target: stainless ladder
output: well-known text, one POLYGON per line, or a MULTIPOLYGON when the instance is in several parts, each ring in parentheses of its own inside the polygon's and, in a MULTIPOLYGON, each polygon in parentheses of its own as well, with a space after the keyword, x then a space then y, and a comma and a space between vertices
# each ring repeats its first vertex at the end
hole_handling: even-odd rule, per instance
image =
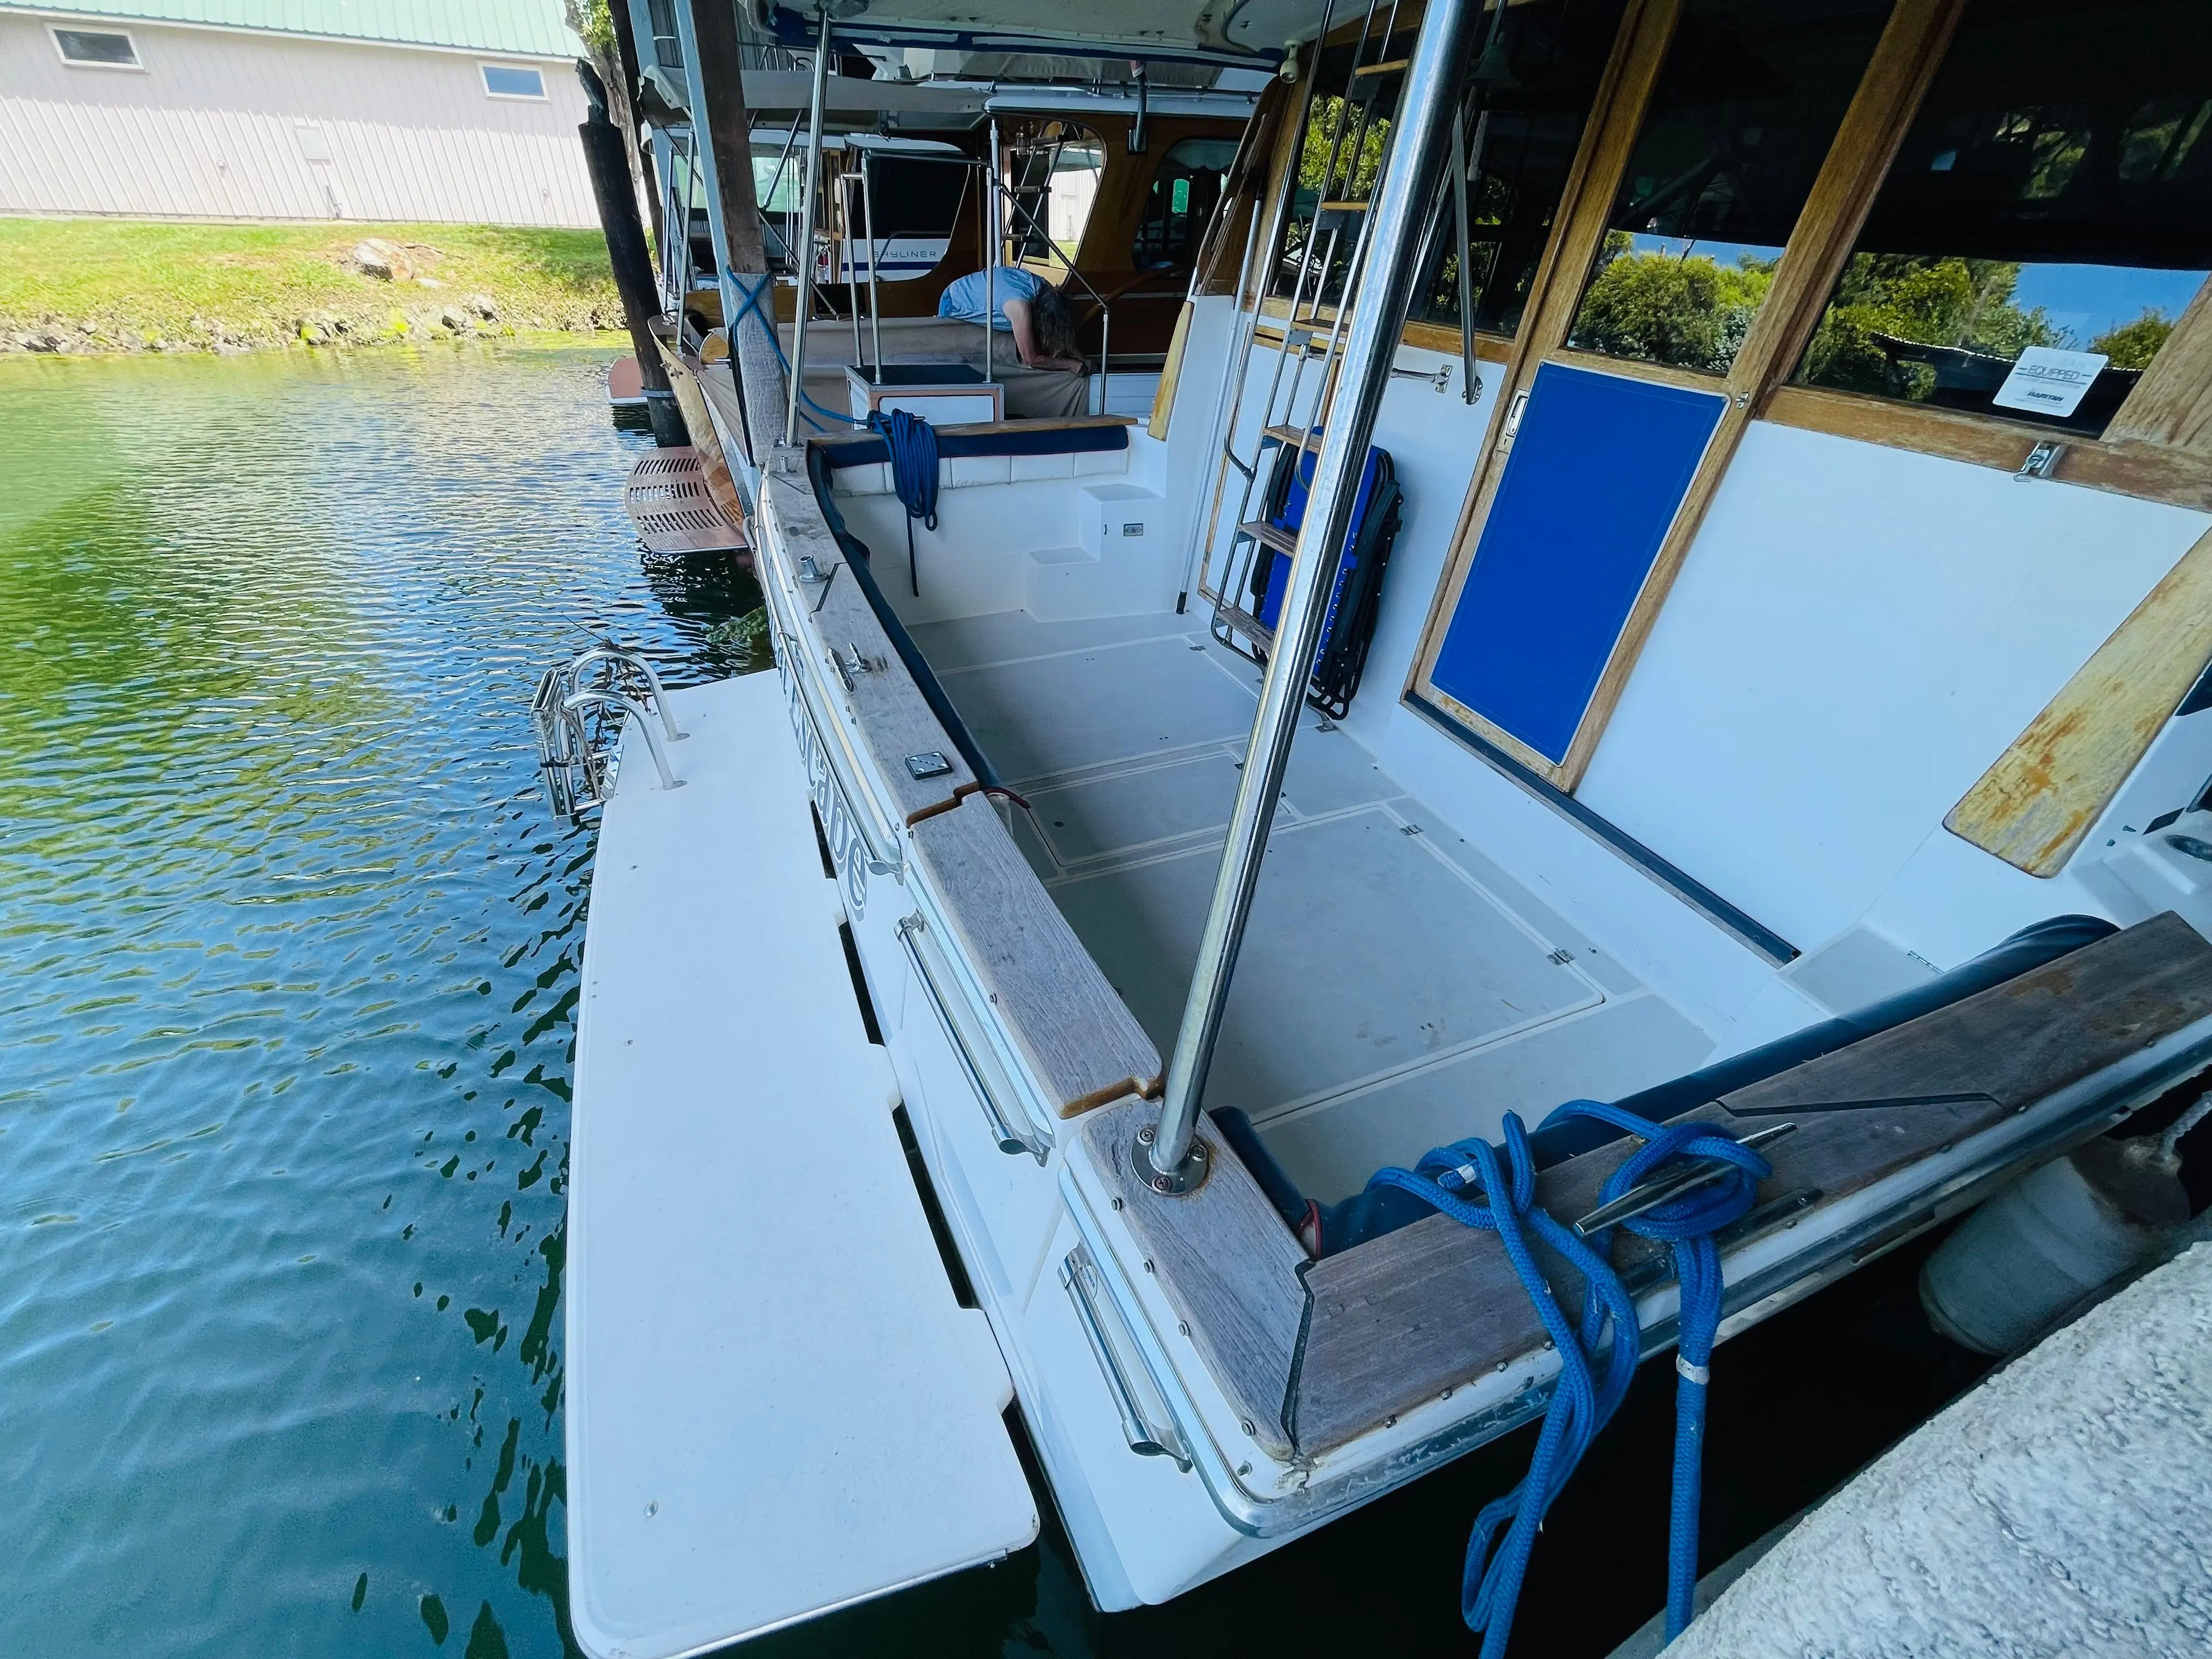
MULTIPOLYGON (((1310 209, 1300 208, 1300 176, 1311 137, 1315 76, 1334 21, 1336 0, 1329 0, 1309 73, 1293 165, 1287 167, 1259 253, 1263 264, 1252 310, 1240 313, 1230 374, 1215 422, 1221 436, 1195 586, 1212 609, 1211 629, 1216 641, 1264 665, 1274 632, 1250 607, 1257 562, 1294 551, 1297 535, 1269 523, 1266 507, 1277 465, 1297 465, 1318 449, 1334 398, 1346 331, 1372 249, 1369 215, 1389 166, 1407 59, 1386 56, 1397 33, 1401 0, 1368 0, 1345 93, 1331 115, 1323 167, 1310 209), (1277 348, 1250 455, 1239 453, 1237 441, 1255 343, 1277 348), (1264 314, 1274 260, 1298 262, 1286 314, 1279 319, 1264 314), (1323 297, 1348 231, 1352 244, 1339 303, 1330 307, 1323 297), (1232 472, 1239 480, 1231 533, 1225 545, 1216 547, 1232 472), (1320 377, 1305 417, 1297 413, 1310 371, 1320 377), (1369 151, 1379 123, 1379 147, 1369 151)), ((1462 108, 1454 123, 1452 164, 1446 179, 1458 241, 1463 399, 1472 404, 1481 387, 1474 364, 1468 203, 1471 163, 1462 108)), ((1449 368, 1437 374, 1393 369, 1393 375, 1425 380, 1441 391, 1449 384, 1449 368)), ((1252 246, 1249 242, 1238 304, 1251 282, 1252 246)), ((1438 213, 1423 254, 1442 228, 1438 213)), ((1477 154, 1486 123, 1477 119, 1477 154)))

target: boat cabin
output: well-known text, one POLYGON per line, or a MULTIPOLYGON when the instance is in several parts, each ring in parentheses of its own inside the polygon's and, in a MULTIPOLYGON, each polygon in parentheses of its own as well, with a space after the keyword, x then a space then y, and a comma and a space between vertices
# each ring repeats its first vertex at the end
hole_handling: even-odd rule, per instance
MULTIPOLYGON (((699 38, 708 9, 637 0, 628 26, 685 95, 690 125, 653 128, 653 157, 712 233, 671 246, 669 356, 696 442, 720 458, 750 519, 778 670, 753 696, 792 757, 763 766, 742 835, 817 846, 836 915, 803 923, 833 981, 841 959, 909 1145, 1097 1606, 1164 1601, 1545 1412, 1565 1360, 1501 1238, 1382 1170, 1482 1200, 1474 1141, 1528 1163, 1536 1202, 1563 1225, 1596 1209, 1638 1139, 1584 1116, 1516 1141, 1566 1102, 1603 1102, 1754 1144, 1767 1171, 1717 1239, 1725 1338, 1952 1215, 2212 1065, 2212 38, 2193 0, 1277 0, 1239 9, 1097 3, 1083 20, 964 3, 750 9, 733 42, 699 38), (946 283, 986 265, 1033 271, 1081 296, 1082 396, 1055 417, 898 421, 899 385, 974 393, 1009 366, 933 337, 946 283), (764 258, 732 264, 732 205, 751 198, 764 258), (745 305, 773 276, 776 327, 745 305), (749 155, 747 189, 708 164, 749 155)), ((614 1587, 630 1476, 574 1455, 570 1540, 587 1649, 655 1652, 653 1604, 614 1587)), ((646 826, 726 792, 660 789, 633 720, 599 848, 744 866, 750 843, 728 825, 646 826)), ((1663 1353, 1692 1318, 1660 1245, 1596 1228, 1636 1314, 1608 1352, 1663 1353)), ((587 982, 574 1203, 609 1233, 655 1226, 593 1188, 616 1089, 587 982)), ((721 1640, 903 1581, 868 1571, 810 1590, 718 1605, 711 1583, 684 1589, 721 1640)), ((571 1436, 596 1410, 587 1288, 571 1304, 571 1436)), ((760 1537, 724 1515, 684 1537, 700 1574, 760 1537)), ((1549 1243, 1538 1263, 1571 1310, 1589 1275, 1549 1243)), ((733 1304, 763 1340, 802 1341, 805 1321, 733 1304)), ((910 1579, 988 1555, 974 1540, 899 1568, 910 1579)), ((714 760, 697 742, 666 744, 675 773, 714 760)), ((1001 1492, 1004 1547, 1035 1519, 1001 1492)))

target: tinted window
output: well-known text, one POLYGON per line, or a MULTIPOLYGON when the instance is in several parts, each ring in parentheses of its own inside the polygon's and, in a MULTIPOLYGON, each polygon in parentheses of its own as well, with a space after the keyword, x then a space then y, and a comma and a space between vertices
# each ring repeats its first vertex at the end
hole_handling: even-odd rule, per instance
POLYGON ((71 63, 118 66, 137 66, 138 61, 132 41, 128 34, 66 29, 53 30, 63 58, 71 63))
POLYGON ((1607 222, 1609 229, 1569 337, 1570 345, 1713 374, 1728 369, 1764 299, 1773 270, 1892 9, 1887 0, 1689 0, 1681 18, 1607 222))
POLYGON ((1815 384, 2094 432, 2103 429, 2212 267, 2212 10, 2197 0, 2135 0, 2056 5, 2036 0, 1974 0, 1892 167, 1802 366, 1801 378, 1815 384), (2057 395, 2038 391, 2034 376, 2055 365, 2057 395))
POLYGON ((1209 224, 1238 147, 1235 139, 1185 139, 1166 152, 1155 172, 1132 251, 1132 268, 1145 269, 1165 265, 1186 267, 1193 262, 1209 224))
MULTIPOLYGON (((1469 185, 1470 251, 1476 327, 1508 336, 1516 331, 1623 12, 1622 0, 1534 0, 1508 8, 1494 64, 1502 62, 1505 74, 1485 98, 1487 116, 1468 137, 1476 169, 1469 185)), ((1457 235, 1446 209, 1410 313, 1415 319, 1457 325, 1460 307, 1457 235)))
MULTIPOLYGON (((1322 52, 1315 69, 1315 90, 1301 143, 1297 178, 1279 258, 1270 276, 1270 295, 1286 300, 1299 291, 1300 273, 1309 262, 1326 269, 1307 269, 1300 307, 1314 304, 1317 288, 1323 303, 1339 302, 1358 234, 1355 215, 1316 221, 1322 201, 1361 201, 1369 198, 1378 173, 1404 77, 1402 69, 1388 74, 1353 76, 1354 48, 1344 44, 1322 52)), ((1371 65, 1406 59, 1415 41, 1412 32, 1402 32, 1383 45, 1371 40, 1357 53, 1362 64, 1371 65)))

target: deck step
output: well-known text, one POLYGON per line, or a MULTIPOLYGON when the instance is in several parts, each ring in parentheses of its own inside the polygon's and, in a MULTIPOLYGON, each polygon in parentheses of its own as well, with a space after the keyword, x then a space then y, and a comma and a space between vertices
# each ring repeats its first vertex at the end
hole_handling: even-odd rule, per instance
POLYGON ((719 1646, 915 1582, 1006 1556, 1036 1536, 1037 1509, 1001 1419, 1012 1388, 983 1315, 955 1301, 891 1116, 898 1091, 884 1049, 868 1042, 823 874, 803 772, 779 676, 764 673, 672 693, 670 703, 687 737, 665 746, 681 788, 661 789, 633 733, 599 834, 586 947, 571 1137, 567 1314, 568 1553, 571 1610, 580 1645, 597 1659, 666 1659, 719 1646))
POLYGON ((1284 530, 1264 520, 1249 520, 1238 524, 1237 533, 1257 540, 1273 550, 1288 555, 1294 553, 1297 539, 1295 533, 1284 530))

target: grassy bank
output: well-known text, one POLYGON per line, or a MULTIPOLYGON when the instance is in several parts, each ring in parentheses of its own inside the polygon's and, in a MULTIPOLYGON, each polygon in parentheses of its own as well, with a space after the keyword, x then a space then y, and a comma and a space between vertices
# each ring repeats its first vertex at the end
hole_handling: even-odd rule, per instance
POLYGON ((0 217, 0 351, 241 350, 307 343, 343 344, 473 333, 597 331, 623 324, 602 237, 597 230, 436 225, 210 223, 0 217), (353 259, 356 248, 372 237, 398 247, 404 258, 395 276, 373 276, 353 259))

